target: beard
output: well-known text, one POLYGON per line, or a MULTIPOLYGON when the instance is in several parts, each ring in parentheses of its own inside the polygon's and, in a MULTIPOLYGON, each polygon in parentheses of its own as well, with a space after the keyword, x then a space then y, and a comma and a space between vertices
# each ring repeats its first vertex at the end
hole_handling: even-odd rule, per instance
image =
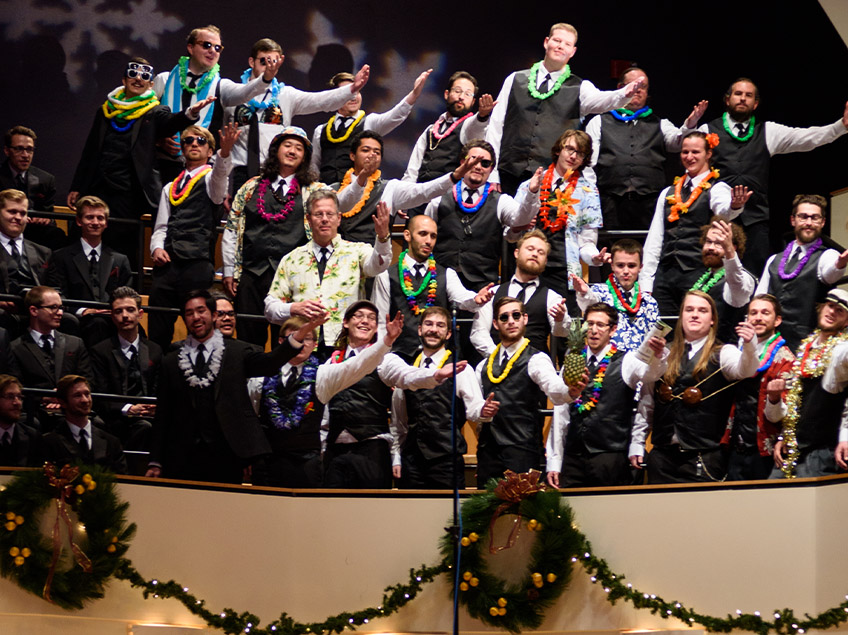
POLYGON ((723 260, 722 257, 712 253, 710 254, 702 254, 702 262, 707 268, 714 269, 720 268, 723 264, 723 260))
POLYGON ((452 117, 457 118, 461 117, 470 111, 470 107, 466 108, 462 102, 454 102, 447 105, 447 111, 452 117))
POLYGON ((519 270, 524 273, 534 276, 539 276, 545 269, 545 265, 540 263, 529 261, 522 261, 516 265, 519 270))

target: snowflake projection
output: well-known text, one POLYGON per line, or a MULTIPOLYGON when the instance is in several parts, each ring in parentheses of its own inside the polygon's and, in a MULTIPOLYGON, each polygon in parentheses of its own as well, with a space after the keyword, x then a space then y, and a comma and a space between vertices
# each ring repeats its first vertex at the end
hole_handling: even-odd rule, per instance
POLYGON ((354 67, 358 68, 365 63, 366 53, 364 42, 360 40, 344 40, 335 35, 335 31, 332 22, 323 14, 316 10, 312 10, 307 19, 306 30, 310 36, 307 50, 301 50, 286 54, 286 61, 291 61, 293 67, 304 72, 308 70, 317 51, 318 46, 328 44, 343 44, 350 52, 354 61, 354 67))
POLYGON ((86 52, 92 48, 95 55, 114 49, 128 51, 129 42, 140 42, 151 48, 157 47, 163 34, 184 27, 180 18, 167 15, 158 9, 158 0, 137 0, 125 3, 120 9, 111 8, 106 0, 59 0, 36 2, 20 2, 16 0, 0 1, 0 22, 6 25, 5 35, 8 39, 15 40, 47 32, 55 34, 67 56, 67 76, 72 89, 77 90, 82 86, 85 79, 82 72, 90 66, 85 63, 86 52))
POLYGON ((384 70, 376 80, 376 84, 385 90, 385 97, 372 105, 376 112, 388 110, 400 101, 413 87, 415 81, 421 72, 431 68, 434 70, 427 80, 423 91, 416 102, 411 119, 416 119, 422 116, 429 118, 427 113, 440 112, 444 109, 444 101, 438 90, 440 78, 442 74, 442 56, 439 52, 431 51, 423 52, 414 60, 405 59, 395 49, 384 53, 382 60, 384 70))

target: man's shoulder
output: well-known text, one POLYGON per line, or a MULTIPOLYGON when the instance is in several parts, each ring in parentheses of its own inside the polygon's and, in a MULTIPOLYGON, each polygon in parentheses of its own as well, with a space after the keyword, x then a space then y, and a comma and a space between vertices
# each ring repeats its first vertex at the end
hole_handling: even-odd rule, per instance
POLYGON ((114 350, 119 350, 120 346, 116 336, 114 336, 99 342, 89 349, 93 357, 94 356, 109 357, 114 350))
POLYGON ((80 337, 56 331, 55 338, 57 347, 60 343, 64 343, 66 347, 74 349, 84 349, 86 348, 83 341, 80 337))
POLYGON ((27 171, 34 176, 38 177, 39 181, 44 182, 51 182, 55 181, 54 175, 47 171, 42 169, 35 166, 31 166, 27 171))
POLYGON ((55 262, 68 260, 72 258, 76 255, 82 252, 82 244, 78 241, 74 241, 68 245, 52 252, 51 259, 55 262))

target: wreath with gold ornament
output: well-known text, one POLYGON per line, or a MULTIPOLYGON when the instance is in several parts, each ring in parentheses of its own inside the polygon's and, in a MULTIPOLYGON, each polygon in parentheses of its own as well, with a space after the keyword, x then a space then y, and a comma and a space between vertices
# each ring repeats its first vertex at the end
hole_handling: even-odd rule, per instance
POLYGON ((59 467, 47 462, 42 469, 19 472, 0 493, 0 574, 25 590, 66 609, 81 609, 87 601, 103 597, 106 584, 115 572, 128 548, 137 526, 127 523, 125 516, 129 504, 120 502, 115 492, 114 477, 100 467, 76 464, 59 467))
POLYGON ((503 480, 492 479, 487 486, 487 492, 468 499, 462 506, 459 568, 455 570, 456 547, 452 535, 444 536, 441 541, 443 564, 451 567, 460 603, 465 606, 470 615, 490 625, 515 633, 539 627, 544 619, 544 611, 556 601, 568 584, 574 559, 584 545, 583 536, 574 528, 571 508, 562 505, 562 495, 556 490, 545 490, 538 470, 523 474, 507 471, 503 480), (526 570, 518 582, 509 582, 490 572, 486 557, 513 547, 522 531, 533 532, 534 540, 526 570), (495 521, 506 516, 512 517, 512 528, 504 544, 495 544, 495 521))

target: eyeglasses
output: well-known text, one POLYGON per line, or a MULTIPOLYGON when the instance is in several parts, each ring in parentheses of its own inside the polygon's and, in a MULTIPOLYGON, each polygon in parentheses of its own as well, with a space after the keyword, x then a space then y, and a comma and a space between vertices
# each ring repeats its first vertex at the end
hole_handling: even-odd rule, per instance
POLYGON ((182 144, 187 146, 195 143, 199 146, 203 146, 207 145, 208 141, 205 137, 199 136, 185 136, 181 138, 182 144))
POLYGON ((310 215, 312 218, 319 219, 326 218, 331 219, 339 216, 339 212, 321 212, 317 213, 315 212, 311 212, 310 215))
POLYGON ((268 64, 279 60, 281 58, 275 57, 262 57, 258 59, 258 61, 262 66, 264 66, 268 64))
POLYGON ((210 42, 206 41, 196 41, 194 45, 199 45, 206 50, 213 49, 219 53, 224 49, 223 45, 218 44, 214 44, 210 42))
POLYGON ((125 72, 125 76, 130 79, 138 77, 144 81, 150 81, 153 76, 153 66, 136 63, 131 62, 127 64, 127 69, 125 72))
POLYGON ((357 311, 350 317, 353 319, 362 320, 370 322, 377 322, 377 315, 372 312, 365 312, 357 311))
POLYGON ((498 321, 505 324, 511 319, 515 321, 519 321, 523 315, 521 311, 515 310, 516 311, 502 313, 498 315, 498 321))
POLYGON ((586 321, 585 324, 588 330, 596 326, 600 330, 605 330, 610 327, 610 323, 605 323, 590 321, 586 321))
POLYGON ((823 215, 816 215, 803 213, 799 213, 795 215, 796 219, 802 222, 808 221, 816 223, 823 220, 823 215))
POLYGON ((234 310, 218 310, 216 314, 220 317, 235 317, 236 314, 234 310))
POLYGON ((454 88, 449 91, 449 95, 468 97, 473 99, 475 95, 474 91, 467 90, 463 90, 458 88, 454 88))
POLYGON ((13 393, 7 394, 0 395, 0 399, 8 401, 23 401, 23 397, 22 393, 13 393))
POLYGON ((25 153, 29 154, 33 154, 35 150, 34 146, 26 146, 18 145, 16 146, 7 146, 11 150, 17 153, 23 154, 25 153))
POLYGON ((43 309, 53 313, 56 313, 64 310, 63 304, 56 304, 54 305, 37 305, 37 309, 43 309))
POLYGON ((564 152, 571 156, 585 157, 585 153, 575 148, 567 146, 564 146, 562 150, 564 152))

